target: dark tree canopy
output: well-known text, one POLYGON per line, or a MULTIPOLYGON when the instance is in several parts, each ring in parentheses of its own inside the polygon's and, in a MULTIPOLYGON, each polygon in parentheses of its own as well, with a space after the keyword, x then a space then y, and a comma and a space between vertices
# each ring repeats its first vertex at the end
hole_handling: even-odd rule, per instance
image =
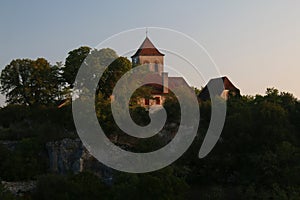
POLYGON ((1 83, 1 93, 6 95, 6 99, 7 103, 14 104, 36 105, 38 104, 42 105, 46 105, 54 103, 59 97, 59 91, 61 82, 59 76, 59 66, 52 67, 46 59, 42 58, 38 58, 37 60, 24 59, 20 59, 14 60, 2 70, 0 79, 1 83))
MULTIPOLYGON (((112 178, 108 181, 86 172, 75 174, 62 175, 52 174, 48 175, 50 158, 45 150, 47 142, 60 140, 64 138, 77 138, 71 106, 67 104, 63 107, 51 106, 57 101, 66 97, 64 91, 82 90, 74 80, 80 67, 86 67, 84 71, 88 76, 81 78, 86 81, 81 85, 82 89, 88 89, 92 80, 99 80, 96 98, 88 101, 94 101, 97 115, 101 127, 110 139, 117 145, 127 151, 138 152, 148 152, 161 147, 170 142, 179 127, 181 115, 178 99, 173 93, 169 93, 163 105, 167 113, 167 121, 164 128, 157 137, 140 139, 129 136, 118 127, 111 112, 111 102, 109 98, 118 80, 132 67, 131 63, 127 58, 118 56, 114 50, 110 49, 92 50, 88 47, 81 47, 70 52, 65 62, 65 68, 59 63, 52 67, 45 58, 39 58, 35 60, 25 59, 15 59, 2 70, 0 78, 0 92, 6 95, 8 105, 0 109, 0 141, 17 141, 15 148, 0 142, 0 178, 4 181, 18 181, 37 180, 37 188, 26 199, 155 199, 299 199, 300 193, 300 122, 300 102, 291 93, 281 92, 274 88, 267 88, 265 95, 247 96, 233 96, 227 100, 226 120, 219 140, 207 157, 199 159, 198 154, 211 121, 211 100, 203 101, 199 99, 199 107, 201 111, 198 133, 189 149, 185 152, 183 156, 170 166, 155 172, 143 174, 132 174, 114 171, 109 172, 112 178), (103 72, 100 79, 98 72, 103 72)), ((150 86, 143 86, 136 90, 130 100, 130 115, 137 124, 144 126, 150 123, 149 111, 142 107, 136 102, 139 97, 151 98, 153 90, 150 86)), ((10 194, 0 182, 0 199, 20 199, 10 194)), ((132 85, 123 83, 124 90, 132 85)), ((122 94, 118 94, 117 98, 122 99, 122 94)))
POLYGON ((112 62, 104 72, 99 82, 100 86, 99 87, 100 90, 104 96, 109 97, 112 93, 112 91, 117 82, 125 73, 131 69, 131 63, 127 58, 123 57, 119 57, 112 62))
MULTIPOLYGON (((91 50, 91 48, 89 47, 84 46, 77 49, 73 50, 69 52, 65 62, 65 66, 63 69, 63 77, 66 82, 67 83, 72 87, 74 86, 74 82, 77 74, 80 67, 85 67, 85 65, 89 65, 93 67, 88 69, 98 69, 102 67, 105 67, 111 63, 116 59, 118 58, 118 56, 114 50, 107 48, 102 49, 98 50, 97 49, 91 50), (88 57, 87 61, 85 59, 88 57)), ((87 74, 89 73, 88 71, 87 74)))
POLYGON ((66 82, 72 86, 75 80, 76 75, 78 71, 78 70, 87 56, 89 55, 91 48, 86 46, 84 46, 77 49, 73 50, 68 53, 68 57, 66 58, 65 65, 63 72, 63 77, 66 82))

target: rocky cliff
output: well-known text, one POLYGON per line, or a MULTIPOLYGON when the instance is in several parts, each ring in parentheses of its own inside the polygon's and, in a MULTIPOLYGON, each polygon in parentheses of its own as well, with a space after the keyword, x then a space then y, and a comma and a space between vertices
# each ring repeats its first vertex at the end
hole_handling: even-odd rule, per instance
POLYGON ((89 153, 83 145, 80 139, 72 139, 66 138, 59 141, 47 142, 46 147, 49 157, 49 168, 51 173, 65 174, 69 172, 74 173, 78 173, 84 171, 90 171, 100 177, 105 181, 110 181, 112 178, 112 170, 99 162, 89 153))

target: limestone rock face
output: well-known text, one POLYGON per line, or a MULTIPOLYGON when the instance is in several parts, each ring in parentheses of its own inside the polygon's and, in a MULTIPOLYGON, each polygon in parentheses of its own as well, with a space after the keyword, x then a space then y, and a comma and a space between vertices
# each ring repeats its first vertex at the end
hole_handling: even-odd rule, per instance
POLYGON ((49 157, 50 172, 61 174, 65 174, 69 172, 74 173, 78 173, 84 171, 90 171, 97 175, 105 180, 110 180, 112 175, 112 170, 99 162, 89 153, 83 145, 80 139, 72 139, 66 138, 59 141, 47 142, 46 147, 49 157))
POLYGON ((49 142, 46 144, 46 148, 48 152, 49 157, 50 171, 55 173, 64 174, 68 172, 80 172, 80 159, 83 153, 83 147, 79 139, 71 140, 73 139, 64 138, 66 139, 64 139, 60 141, 49 142))

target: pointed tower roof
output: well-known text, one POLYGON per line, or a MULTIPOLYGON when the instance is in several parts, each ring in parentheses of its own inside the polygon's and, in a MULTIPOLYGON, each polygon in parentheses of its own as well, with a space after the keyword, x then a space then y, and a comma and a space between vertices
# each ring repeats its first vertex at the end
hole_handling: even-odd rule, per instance
POLYGON ((163 56, 165 55, 160 52, 159 51, 153 44, 147 36, 135 54, 132 56, 130 57, 143 56, 163 56))

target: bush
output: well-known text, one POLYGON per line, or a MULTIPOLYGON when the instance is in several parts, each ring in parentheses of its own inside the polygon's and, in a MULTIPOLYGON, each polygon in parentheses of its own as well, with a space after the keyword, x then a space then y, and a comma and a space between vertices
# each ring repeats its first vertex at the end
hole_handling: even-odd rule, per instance
POLYGON ((0 199, 3 200, 16 200, 16 198, 13 194, 6 190, 2 184, 1 183, 0 181, 0 199))
POLYGON ((36 140, 32 139, 24 139, 19 143, 17 144, 14 151, 11 151, 2 146, 0 149, 1 164, 0 166, 1 174, 1 178, 7 181, 13 181, 28 180, 35 179, 39 175, 45 173, 48 167, 46 158, 47 159, 43 153, 44 149, 36 140))
POLYGON ((105 185, 101 182, 99 178, 92 174, 87 172, 86 172, 75 175, 66 176, 56 175, 45 175, 39 178, 37 184, 37 188, 35 194, 33 195, 35 200, 54 200, 52 199, 59 200, 90 200, 107 199, 107 189, 105 185))

